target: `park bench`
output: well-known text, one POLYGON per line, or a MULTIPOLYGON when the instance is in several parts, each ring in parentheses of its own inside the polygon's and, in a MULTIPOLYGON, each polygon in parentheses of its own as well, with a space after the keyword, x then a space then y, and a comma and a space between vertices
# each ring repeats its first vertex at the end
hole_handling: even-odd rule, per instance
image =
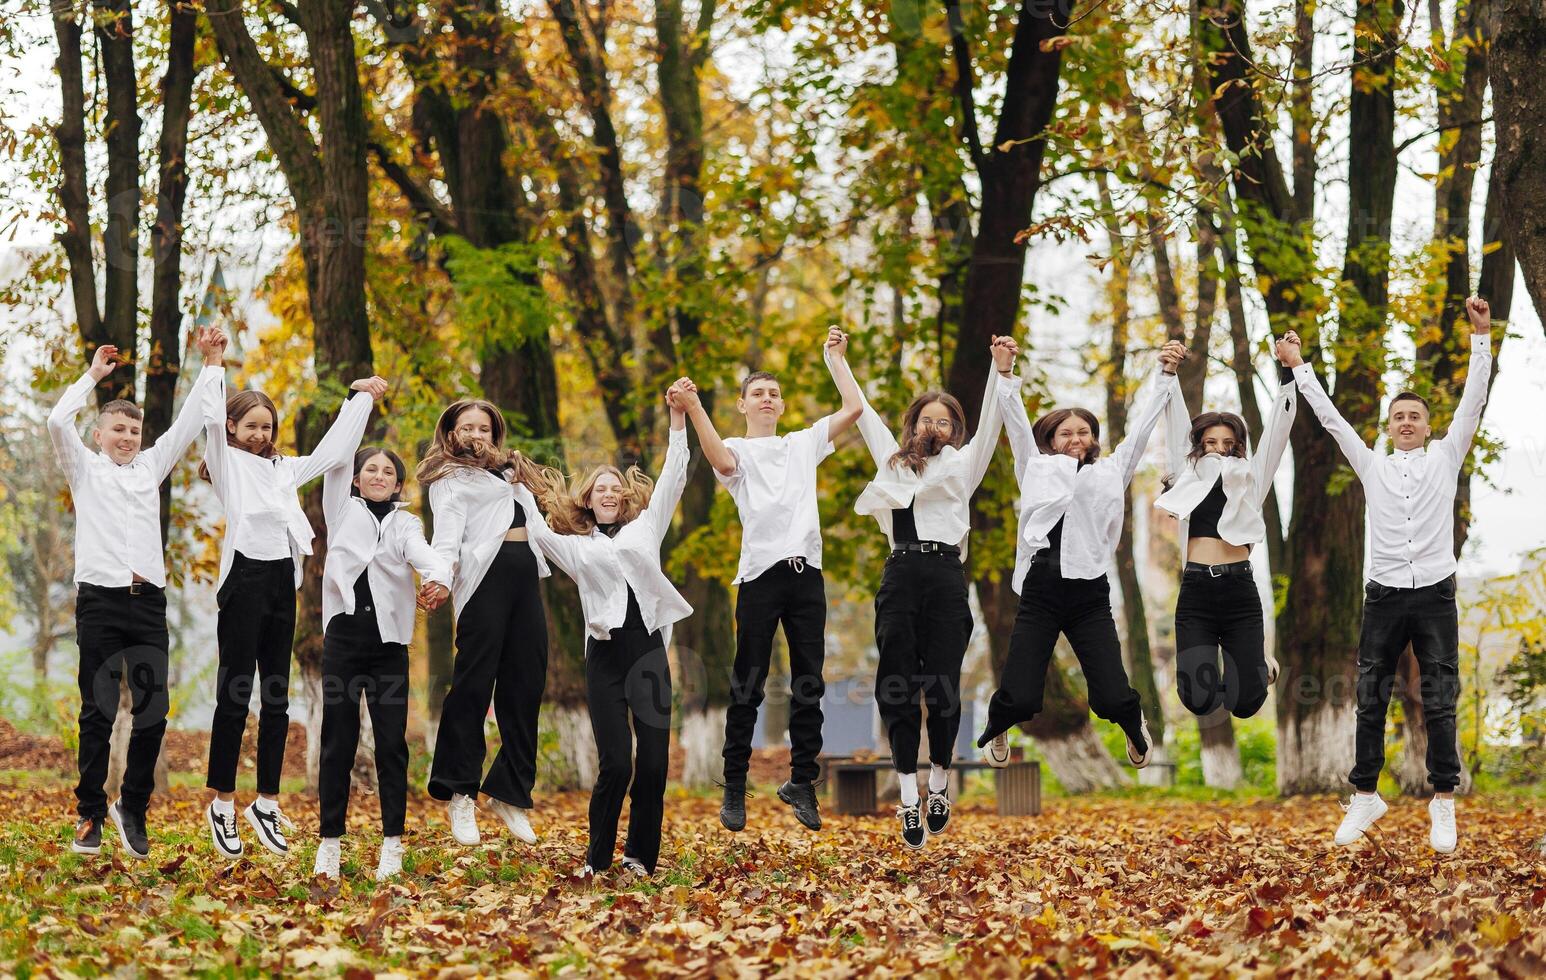
MULTIPOLYGON (((877 773, 893 769, 889 758, 824 757, 823 765, 828 781, 834 788, 835 801, 834 810, 838 815, 872 814, 877 809, 877 773)), ((1035 816, 1041 813, 1041 792, 1039 762, 1018 760, 1011 761, 1005 769, 994 769, 998 812, 1000 816, 1035 816)), ((991 769, 984 761, 963 761, 952 763, 952 772, 991 769)))

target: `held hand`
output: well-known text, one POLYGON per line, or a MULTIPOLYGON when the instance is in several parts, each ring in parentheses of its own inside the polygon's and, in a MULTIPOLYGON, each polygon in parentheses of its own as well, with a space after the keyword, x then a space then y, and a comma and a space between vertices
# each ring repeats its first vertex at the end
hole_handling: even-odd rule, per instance
POLYGON ((1291 369, 1304 364, 1302 355, 1300 339, 1294 331, 1289 331, 1276 342, 1275 349, 1276 357, 1280 364, 1291 369))
POLYGON ((207 327, 199 330, 195 343, 206 366, 217 366, 223 364, 223 355, 228 343, 225 333, 219 327, 207 327))
POLYGON ((845 359, 849 341, 848 335, 835 325, 829 328, 829 333, 824 345, 827 353, 834 357, 845 359))
POLYGON ((420 590, 417 596, 417 606, 428 611, 434 611, 441 606, 449 595, 449 589, 439 583, 426 582, 420 590))
POLYGON ((1467 315, 1472 327, 1472 334, 1490 334, 1491 326, 1490 306, 1487 300, 1473 295, 1467 299, 1465 304, 1467 315))
POLYGON ((1012 374, 1019 349, 1013 339, 1007 336, 994 336, 990 345, 990 353, 993 359, 995 367, 999 374, 1006 376, 1012 374))
POLYGON ((1187 349, 1178 340, 1171 340, 1166 343, 1160 352, 1159 357, 1163 373, 1175 375, 1180 364, 1187 356, 1187 349))
POLYGON ((108 376, 122 362, 118 355, 118 347, 111 345, 101 345, 96 350, 88 373, 94 380, 99 382, 108 376))
POLYGON ((381 401, 388 389, 388 383, 382 378, 378 376, 373 376, 369 378, 354 381, 351 385, 352 390, 364 392, 377 402, 381 401))
POLYGON ((696 384, 689 377, 681 377, 674 383, 671 390, 674 394, 668 398, 668 403, 674 408, 684 413, 700 406, 701 401, 696 384))

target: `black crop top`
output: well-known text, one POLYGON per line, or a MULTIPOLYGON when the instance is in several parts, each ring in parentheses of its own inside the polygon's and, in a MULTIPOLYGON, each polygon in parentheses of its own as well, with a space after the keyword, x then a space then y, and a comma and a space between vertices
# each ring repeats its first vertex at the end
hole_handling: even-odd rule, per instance
POLYGON ((909 504, 906 508, 892 509, 892 536, 895 544, 918 543, 919 539, 915 519, 913 505, 909 504))
POLYGON ((1227 500, 1221 476, 1205 498, 1195 507, 1190 516, 1188 538, 1220 538, 1218 527, 1227 500))
POLYGON ((526 528, 526 515, 524 507, 519 503, 515 503, 514 512, 510 529, 526 528))

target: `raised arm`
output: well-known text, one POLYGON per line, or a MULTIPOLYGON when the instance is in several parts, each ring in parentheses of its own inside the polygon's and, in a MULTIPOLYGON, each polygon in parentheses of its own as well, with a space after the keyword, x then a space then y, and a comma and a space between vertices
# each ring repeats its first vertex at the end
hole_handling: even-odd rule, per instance
MULTIPOLYGON (((899 448, 896 439, 859 389, 858 392, 861 404, 861 412, 855 423, 875 463, 877 470, 884 471, 892 457, 899 448)), ((838 369, 829 357, 826 362, 836 381, 838 369)), ((845 370, 848 366, 845 358, 841 365, 845 370)), ((849 378, 853 377, 851 370, 845 371, 849 378)))
POLYGON ((224 333, 218 328, 201 328, 196 342, 204 365, 184 401, 173 422, 168 428, 144 454, 154 473, 158 483, 166 479, 203 427, 207 394, 210 387, 219 385, 223 375, 223 353, 227 342, 224 333))
POLYGON ((1170 341, 1160 352, 1160 369, 1134 400, 1141 406, 1128 426, 1126 439, 1113 450, 1112 457, 1120 468, 1124 487, 1130 484, 1150 437, 1170 399, 1176 395, 1179 388, 1176 369, 1185 352, 1178 342, 1170 341))
MULTIPOLYGON (((76 427, 77 414, 86 406, 99 378, 94 373, 98 365, 95 359, 92 369, 67 388, 47 417, 47 427, 58 459, 68 480, 73 484, 81 466, 89 460, 92 452, 85 445, 76 427)), ((109 345, 97 348, 97 360, 103 360, 103 351, 117 351, 109 345)))
POLYGON ((388 384, 379 377, 356 380, 337 417, 311 454, 295 458, 296 486, 300 487, 333 467, 350 463, 362 440, 374 403, 384 396, 388 384))
POLYGON ((833 440, 859 420, 864 408, 864 401, 858 385, 846 361, 848 335, 835 326, 830 328, 828 338, 823 349, 823 355, 842 399, 842 406, 828 417, 828 440, 833 440))
POLYGON ((668 397, 671 407, 671 424, 667 454, 661 472, 657 478, 651 500, 638 519, 647 522, 656 541, 663 541, 686 485, 689 454, 685 426, 685 416, 677 404, 668 397))
POLYGON ((1274 478, 1287 447, 1292 426, 1297 414, 1297 389, 1292 371, 1286 365, 1285 358, 1298 353, 1300 343, 1296 334, 1290 331, 1277 343, 1280 383, 1269 411, 1263 414, 1262 426, 1252 458, 1251 470, 1256 503, 1260 506, 1272 488, 1274 478))
POLYGON ((1298 390, 1324 428, 1330 433, 1354 471, 1362 477, 1374 460, 1374 453, 1347 421, 1339 413, 1317 378, 1312 366, 1294 354, 1289 358, 1296 362, 1287 364, 1292 370, 1298 390))
POLYGON ((1490 341, 1490 308, 1487 301, 1474 297, 1467 299, 1467 311, 1472 327, 1469 365, 1462 395, 1447 433, 1439 445, 1451 462, 1458 467, 1468 453, 1483 412, 1488 394, 1493 358, 1490 341))
POLYGON ((1004 406, 997 394, 1007 387, 1012 389, 1014 398, 1019 399, 1020 378, 1012 373, 1017 350, 1011 340, 1007 344, 1000 342, 1007 339, 994 337, 990 347, 992 365, 982 398, 977 430, 961 451, 966 461, 968 485, 974 489, 979 486, 990 463, 1004 425, 1004 406))
POLYGON ((1180 475, 1186 464, 1186 458, 1190 450, 1191 413, 1181 392, 1177 390, 1165 403, 1162 418, 1165 434, 1165 477, 1168 486, 1180 475))
POLYGON ((1013 363, 1019 352, 1013 340, 1006 337, 994 339, 995 350, 1003 346, 1009 353, 1008 371, 998 362, 1001 355, 995 354, 995 366, 998 370, 999 380, 993 395, 999 402, 998 411, 1011 446, 1017 485, 1023 480, 1030 460, 1041 454, 1035 442, 1032 425, 1021 394, 1021 379, 1013 375, 1013 363))
POLYGON ((688 378, 683 377, 672 386, 680 391, 680 400, 688 417, 691 421, 706 459, 721 477, 732 477, 739 469, 739 462, 733 450, 726 446, 701 402, 696 385, 688 378))
POLYGON ((219 497, 225 486, 230 451, 227 440, 227 420, 225 380, 223 370, 205 391, 203 402, 205 433, 204 464, 210 481, 219 497))

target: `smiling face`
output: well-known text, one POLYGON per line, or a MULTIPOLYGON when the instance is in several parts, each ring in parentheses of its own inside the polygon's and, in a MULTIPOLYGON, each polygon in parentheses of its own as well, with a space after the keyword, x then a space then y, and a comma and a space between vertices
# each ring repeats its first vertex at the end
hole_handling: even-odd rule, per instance
POLYGON ((1077 414, 1071 414, 1060 423, 1052 433, 1051 444, 1054 453, 1067 455, 1076 459, 1083 460, 1087 452, 1095 442, 1095 435, 1088 421, 1077 414))
POLYGON ((770 424, 776 423, 785 411, 785 405, 778 382, 769 378, 756 378, 746 384, 744 394, 737 400, 737 410, 751 421, 753 419, 770 424))
POLYGON ((354 484, 361 496, 369 501, 380 502, 392 500, 402 490, 402 483, 396 467, 390 458, 384 453, 376 453, 370 457, 360 466, 354 479, 354 484))
POLYGON ((941 447, 949 443, 954 432, 954 422, 948 407, 942 401, 930 401, 921 407, 915 426, 916 436, 921 440, 930 440, 935 452, 941 447))
POLYGON ((227 430, 241 447, 250 452, 256 453, 272 443, 275 430, 275 420, 273 414, 264 406, 258 405, 248 409, 238 420, 227 419, 227 430))
POLYGON ((1387 424, 1387 433, 1395 449, 1402 451, 1411 451, 1424 445, 1431 434, 1427 407, 1418 399, 1398 397, 1392 404, 1387 424))
POLYGON ((623 507, 623 482, 615 473, 609 471, 601 473, 594 481, 585 501, 585 505, 592 513, 597 524, 612 524, 617 522, 623 507))
POLYGON ((463 410, 457 418, 453 432, 459 444, 470 447, 477 445, 484 447, 492 446, 494 439, 494 424, 489 414, 481 408, 472 407, 463 410))
POLYGON ((98 418, 93 434, 96 445, 116 464, 121 466, 133 461, 140 450, 142 442, 142 421, 118 412, 105 412, 98 418))
POLYGON ((1230 456, 1235 455, 1237 444, 1235 433, 1231 426, 1222 424, 1212 426, 1204 431, 1198 445, 1205 454, 1215 454, 1223 456, 1230 456))

